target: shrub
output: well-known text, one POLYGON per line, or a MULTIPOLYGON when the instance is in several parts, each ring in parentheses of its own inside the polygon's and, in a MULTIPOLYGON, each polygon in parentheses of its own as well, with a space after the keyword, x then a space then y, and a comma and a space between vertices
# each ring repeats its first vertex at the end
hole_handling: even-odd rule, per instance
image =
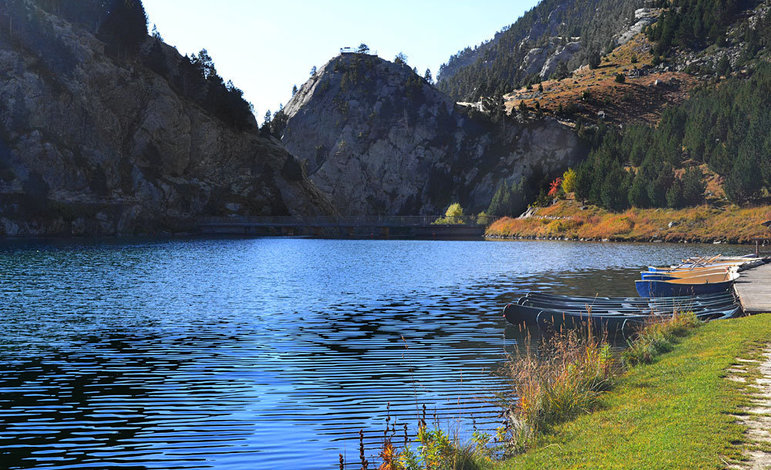
POLYGON ((562 188, 565 193, 570 193, 575 191, 576 179, 576 172, 571 168, 563 173, 562 180, 562 188))
POLYGON ((559 219, 553 221, 549 223, 547 229, 550 235, 561 235, 575 230, 582 225, 581 221, 573 219, 559 219))
POLYGON ((558 176, 555 180, 550 183, 550 185, 549 190, 547 194, 551 197, 555 197, 559 195, 559 192, 561 188, 562 182, 562 178, 558 176))
POLYGON ((615 77, 615 82, 620 83, 625 83, 625 75, 622 73, 618 73, 615 77))
POLYGON ((463 213, 463 209, 459 203, 452 203, 448 208, 445 213, 445 217, 439 218, 432 223, 437 224, 443 224, 447 225, 454 224, 464 224, 463 213))
POLYGON ((446 217, 451 218, 459 218, 463 216, 463 210, 460 204, 458 203, 452 203, 448 208, 445 214, 446 217))

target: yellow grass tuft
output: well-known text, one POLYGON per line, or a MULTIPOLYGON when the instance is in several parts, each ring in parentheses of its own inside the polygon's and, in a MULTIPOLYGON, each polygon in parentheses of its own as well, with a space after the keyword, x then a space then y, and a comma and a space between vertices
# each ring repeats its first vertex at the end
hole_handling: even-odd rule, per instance
POLYGON ((538 209, 533 217, 522 219, 503 218, 494 222, 487 230, 488 237, 519 238, 544 238, 553 237, 596 240, 609 239, 624 241, 648 241, 657 240, 673 242, 685 241, 692 242, 706 242, 721 241, 733 243, 750 243, 754 237, 769 237, 768 229, 760 224, 771 219, 771 206, 743 208, 732 206, 717 208, 705 205, 677 210, 671 209, 630 209, 622 213, 612 213, 593 206, 583 210, 577 201, 563 200, 547 208, 538 209))

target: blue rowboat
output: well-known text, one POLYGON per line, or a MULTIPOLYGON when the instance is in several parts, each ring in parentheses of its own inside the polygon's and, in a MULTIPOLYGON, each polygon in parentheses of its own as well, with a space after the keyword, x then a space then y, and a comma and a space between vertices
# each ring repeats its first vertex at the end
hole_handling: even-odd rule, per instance
POLYGON ((646 279, 635 281, 635 286, 638 293, 641 297, 664 297, 711 294, 724 292, 731 288, 733 283, 733 279, 720 282, 702 283, 695 283, 679 282, 683 279, 659 280, 646 279))

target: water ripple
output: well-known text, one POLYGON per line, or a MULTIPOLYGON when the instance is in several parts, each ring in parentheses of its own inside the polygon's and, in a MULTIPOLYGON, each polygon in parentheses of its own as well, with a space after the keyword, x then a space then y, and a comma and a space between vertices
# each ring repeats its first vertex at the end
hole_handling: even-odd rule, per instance
MULTIPOLYGON (((566 243, 397 242, 264 239, 259 240, 110 241, 106 242, 8 242, 0 245, 0 420, 0 459, 7 468, 187 469, 192 468, 336 468, 338 452, 356 460, 359 428, 364 430, 368 452, 374 455, 385 425, 386 407, 390 407, 391 424, 415 426, 424 403, 441 424, 468 433, 473 422, 482 429, 493 429, 500 417, 489 397, 507 386, 495 373, 507 351, 515 347, 518 330, 506 326, 499 311, 516 294, 530 289, 632 296, 638 268, 704 252, 708 247, 661 245, 614 245, 566 243)), ((742 250, 721 246, 724 253, 742 250)))

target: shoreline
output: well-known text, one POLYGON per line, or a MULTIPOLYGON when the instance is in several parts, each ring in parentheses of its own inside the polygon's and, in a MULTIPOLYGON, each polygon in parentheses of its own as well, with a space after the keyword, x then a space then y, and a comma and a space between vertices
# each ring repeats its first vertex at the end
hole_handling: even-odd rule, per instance
POLYGON ((559 200, 550 206, 529 209, 527 216, 518 218, 504 217, 493 222, 485 231, 485 240, 551 240, 574 241, 696 244, 711 244, 754 245, 757 239, 762 246, 767 246, 771 240, 771 231, 762 224, 771 220, 771 206, 763 206, 742 208, 734 206, 719 208, 706 205, 681 209, 631 209, 618 213, 610 212, 595 206, 585 206, 574 200, 559 200))
POLYGON ((553 432, 543 437, 536 446, 522 454, 490 464, 488 468, 499 470, 526 468, 571 468, 591 463, 600 467, 624 467, 632 455, 642 468, 705 468, 723 465, 729 468, 745 468, 741 464, 757 442, 746 431, 756 424, 741 422, 747 411, 742 408, 753 393, 751 380, 736 381, 730 378, 731 374, 749 378, 756 376, 753 372, 736 373, 736 365, 745 363, 741 359, 756 358, 762 350, 768 350, 769 313, 713 322, 703 325, 678 343, 672 351, 664 354, 650 364, 634 367, 623 376, 617 388, 603 396, 602 405, 596 410, 554 427, 553 432))
MULTIPOLYGON (((484 241, 552 241, 575 242, 598 243, 623 243, 646 244, 683 244, 706 245, 725 245, 748 246, 754 247, 754 242, 750 241, 741 242, 737 241, 734 242, 725 240, 690 240, 686 239, 674 240, 650 239, 624 238, 580 238, 558 237, 550 237, 528 236, 524 235, 518 236, 511 236, 491 235, 485 234, 484 241)), ((770 245, 760 245, 764 247, 770 245)))

